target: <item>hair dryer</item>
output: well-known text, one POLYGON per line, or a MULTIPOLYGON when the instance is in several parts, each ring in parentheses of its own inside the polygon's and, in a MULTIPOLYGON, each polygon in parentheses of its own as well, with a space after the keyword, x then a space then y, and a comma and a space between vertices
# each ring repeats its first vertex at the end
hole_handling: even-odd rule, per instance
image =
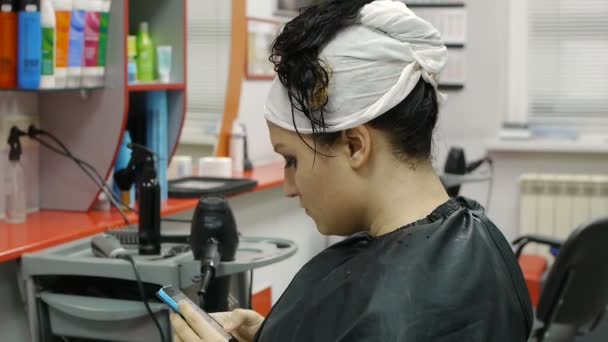
MULTIPOLYGON (((444 168, 444 172, 446 173, 458 175, 463 175, 471 173, 485 163, 491 163, 492 159, 487 156, 471 162, 466 162, 465 153, 463 149, 459 147, 452 147, 449 151, 444 168)), ((454 197, 458 196, 460 189, 460 185, 456 185, 451 187, 447 187, 446 191, 450 197, 454 197)))
POLYGON ((200 306, 205 310, 209 312, 227 311, 230 286, 230 277, 215 278, 217 265, 222 261, 234 261, 239 241, 235 219, 227 201, 221 196, 211 195, 201 197, 193 215, 190 238, 190 243, 194 258, 201 261, 201 284, 199 292, 200 306))

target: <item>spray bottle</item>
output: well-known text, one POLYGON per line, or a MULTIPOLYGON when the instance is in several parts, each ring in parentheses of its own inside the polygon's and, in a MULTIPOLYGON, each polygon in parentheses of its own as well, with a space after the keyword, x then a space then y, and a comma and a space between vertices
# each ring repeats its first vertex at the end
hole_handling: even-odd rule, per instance
POLYGON ((15 126, 13 126, 10 132, 8 142, 10 147, 9 158, 9 163, 7 167, 5 179, 6 199, 6 223, 22 223, 26 221, 26 198, 25 173, 20 161, 22 149, 19 137, 27 135, 15 126))
POLYGON ((139 255, 155 255, 160 254, 160 211, 161 205, 160 188, 155 165, 154 152, 142 145, 132 143, 128 145, 133 150, 131 158, 127 167, 114 173, 114 180, 120 189, 129 189, 135 181, 137 184, 139 208, 138 217, 139 255))

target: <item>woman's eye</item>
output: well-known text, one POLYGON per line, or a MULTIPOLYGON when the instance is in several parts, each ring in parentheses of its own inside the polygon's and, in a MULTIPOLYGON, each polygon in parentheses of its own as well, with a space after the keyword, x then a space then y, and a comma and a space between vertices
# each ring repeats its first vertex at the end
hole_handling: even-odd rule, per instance
POLYGON ((286 157, 285 160, 285 168, 289 168, 294 167, 294 169, 297 165, 296 159, 292 157, 286 157))

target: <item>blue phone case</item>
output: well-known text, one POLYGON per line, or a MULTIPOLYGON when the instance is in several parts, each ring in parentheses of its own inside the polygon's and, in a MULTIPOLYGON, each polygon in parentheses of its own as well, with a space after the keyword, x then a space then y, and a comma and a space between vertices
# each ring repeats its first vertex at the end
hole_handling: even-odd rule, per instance
POLYGON ((162 301, 168 305, 174 312, 179 313, 179 309, 178 304, 163 290, 167 287, 162 287, 157 293, 157 297, 162 301))
POLYGON ((165 303, 175 312, 181 315, 179 311, 179 307, 177 303, 182 299, 188 301, 202 316, 210 325, 212 327, 224 337, 225 337, 227 342, 239 342, 236 338, 229 333, 225 331, 219 322, 218 322, 212 317, 197 306, 177 288, 171 285, 162 287, 156 294, 158 298, 165 303))

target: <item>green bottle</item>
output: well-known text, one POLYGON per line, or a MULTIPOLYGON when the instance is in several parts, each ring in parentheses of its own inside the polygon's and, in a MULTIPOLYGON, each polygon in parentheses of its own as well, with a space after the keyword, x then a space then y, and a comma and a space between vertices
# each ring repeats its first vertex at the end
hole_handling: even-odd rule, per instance
POLYGON ((154 45, 149 35, 147 22, 140 22, 140 29, 137 35, 137 39, 136 43, 137 47, 137 77, 138 81, 155 81, 155 50, 154 45))

